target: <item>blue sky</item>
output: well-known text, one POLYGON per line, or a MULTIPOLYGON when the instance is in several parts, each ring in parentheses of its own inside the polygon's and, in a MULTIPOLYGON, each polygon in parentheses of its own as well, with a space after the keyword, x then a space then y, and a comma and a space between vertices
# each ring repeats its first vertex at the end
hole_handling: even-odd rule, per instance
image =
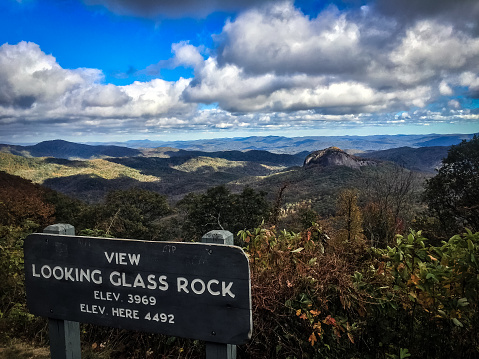
POLYGON ((475 0, 407 0, 396 2, 387 0, 322 2, 318 1, 188 0, 168 1, 152 0, 4 0, 0 4, 0 143, 28 143, 60 138, 79 142, 96 141, 118 141, 134 139, 169 140, 265 135, 301 136, 306 135, 342 135, 448 133, 479 133, 479 2, 475 0))

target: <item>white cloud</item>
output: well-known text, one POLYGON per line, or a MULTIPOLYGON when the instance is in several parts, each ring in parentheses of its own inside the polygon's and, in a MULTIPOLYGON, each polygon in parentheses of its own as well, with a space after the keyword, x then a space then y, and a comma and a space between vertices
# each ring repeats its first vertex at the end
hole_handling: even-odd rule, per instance
POLYGON ((220 108, 235 112, 297 111, 304 109, 313 109, 321 113, 335 113, 344 115, 364 112, 379 113, 425 107, 432 102, 440 100, 440 96, 454 96, 457 85, 467 86, 473 91, 476 87, 475 75, 479 70, 479 38, 454 28, 452 24, 442 24, 432 19, 415 21, 403 30, 394 20, 373 16, 370 8, 362 8, 360 12, 340 12, 334 7, 329 8, 314 18, 304 15, 289 2, 281 2, 247 11, 225 25, 217 40, 221 42, 217 58, 211 57, 201 66, 196 65, 195 78, 185 92, 185 99, 192 102, 219 103, 220 108))
POLYGON ((241 15, 233 22, 228 22, 224 27, 223 32, 219 39, 224 39, 224 45, 220 51, 219 58, 220 63, 234 63, 248 72, 259 73, 271 72, 278 73, 307 73, 311 74, 340 73, 355 71, 367 65, 368 59, 367 51, 360 46, 360 29, 357 23, 349 21, 345 15, 340 13, 336 8, 332 7, 320 14, 317 18, 311 19, 302 13, 289 2, 280 2, 260 8, 248 11, 241 15))
POLYGON ((177 115, 191 112, 197 106, 184 103, 181 99, 182 93, 191 80, 181 79, 173 83, 158 79, 143 83, 138 82, 122 87, 101 83, 103 77, 101 71, 93 69, 85 69, 69 70, 61 68, 53 56, 44 54, 37 44, 22 42, 16 45, 4 45, 0 47, 0 106, 3 114, 29 121, 43 122, 64 121, 71 124, 94 118, 108 118, 122 120, 128 118, 177 115))
POLYGON ((181 42, 172 45, 172 51, 175 55, 175 59, 178 65, 184 65, 194 67, 194 68, 200 66, 204 60, 202 56, 196 47, 186 42, 181 42))
POLYGON ((106 85, 99 85, 93 86, 85 91, 83 95, 83 106, 88 107, 120 107, 126 104, 131 99, 126 93, 116 86, 110 84, 106 85))
POLYGON ((146 68, 144 72, 151 75, 156 75, 160 74, 162 69, 167 68, 175 68, 181 66, 196 68, 200 67, 204 61, 203 57, 200 52, 200 49, 190 44, 186 40, 181 42, 172 44, 171 50, 174 55, 171 59, 159 61, 157 64, 151 65, 146 68))
POLYGON ((176 115, 188 112, 195 107, 189 104, 185 104, 181 98, 182 93, 189 84, 190 80, 180 78, 177 82, 170 82, 159 79, 155 79, 149 82, 135 82, 130 85, 122 87, 123 91, 132 98, 132 102, 128 103, 123 109, 125 115, 132 116, 168 116, 172 114, 176 115))
POLYGON ((22 108, 29 108, 37 102, 47 102, 52 103, 60 100, 66 92, 71 91, 88 83, 93 83, 97 81, 101 78, 101 71, 89 69, 69 70, 62 69, 56 62, 55 58, 42 52, 37 44, 29 42, 21 42, 17 45, 13 45, 5 44, 0 47, 0 105, 5 106, 10 106, 22 108))
POLYGON ((475 73, 469 71, 465 71, 467 72, 462 73, 459 80, 461 86, 465 86, 469 88, 469 90, 475 92, 479 92, 479 71, 475 73))
MULTIPOLYGON (((407 87, 397 86, 398 80, 391 76, 391 60, 382 53, 382 49, 376 48, 361 37, 361 31, 364 27, 360 20, 357 24, 348 20, 346 15, 341 15, 334 9, 329 9, 312 20, 293 7, 291 3, 284 2, 272 6, 252 10, 242 15, 234 22, 228 22, 219 38, 225 43, 218 58, 210 57, 200 66, 196 65, 195 78, 185 91, 184 98, 191 102, 217 103, 225 110, 237 112, 297 111, 307 109, 314 109, 323 113, 336 113, 345 115, 352 113, 389 111, 417 106, 423 107, 430 101, 433 95, 429 84, 414 83, 407 87), (366 63, 361 60, 370 57, 376 59, 366 63)), ((369 27, 367 38, 378 37, 369 27)))
POLYGON ((453 91, 449 85, 448 85, 446 81, 441 81, 440 85, 439 86, 439 91, 441 95, 448 96, 453 94, 453 91))
POLYGON ((456 73, 467 69, 471 67, 478 71, 479 67, 477 60, 479 53, 479 38, 474 38, 462 32, 455 30, 453 26, 441 24, 434 21, 428 21, 424 20, 419 22, 414 26, 408 29, 400 44, 390 55, 391 62, 395 65, 395 75, 402 83, 407 84, 418 83, 433 78, 439 78, 445 72, 456 73))

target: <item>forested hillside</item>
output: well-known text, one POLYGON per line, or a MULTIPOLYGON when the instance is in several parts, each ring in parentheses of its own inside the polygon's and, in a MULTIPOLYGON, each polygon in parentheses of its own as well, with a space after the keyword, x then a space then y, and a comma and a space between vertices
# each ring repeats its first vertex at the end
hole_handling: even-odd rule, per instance
POLYGON ((399 165, 414 171, 433 173, 440 167, 442 159, 446 157, 449 147, 445 146, 433 146, 429 147, 414 148, 406 147, 397 148, 380 151, 368 152, 363 154, 364 157, 374 159, 394 162, 399 165))
POLYGON ((50 157, 67 159, 72 158, 86 159, 103 157, 108 156, 116 157, 119 156, 134 156, 142 154, 139 150, 129 148, 121 146, 94 146, 74 143, 61 140, 55 140, 51 141, 46 141, 30 146, 0 145, 2 152, 8 152, 16 155, 38 157, 50 157))
POLYGON ((281 165, 272 165, 255 162, 233 161, 220 158, 187 156, 167 158, 151 157, 131 157, 96 159, 83 161, 41 157, 37 158, 17 156, 7 153, 0 153, 0 170, 28 179, 63 193, 92 202, 97 202, 103 199, 108 192, 117 189, 127 189, 133 187, 139 187, 165 194, 169 194, 174 199, 182 198, 185 194, 195 191, 200 191, 249 176, 265 176, 286 168, 281 165))
MULTIPOLYGON (((249 343, 238 347, 238 358, 402 358, 413 357, 436 358, 476 358, 479 354, 479 280, 479 207, 479 136, 450 148, 435 175, 425 175, 388 162, 362 162, 361 166, 336 165, 320 160, 305 167, 275 167, 256 162, 245 162, 209 157, 127 157, 76 161, 1 154, 0 191, 0 342, 4 346, 19 340, 46 345, 46 321, 28 314, 25 304, 23 261, 23 239, 29 234, 53 223, 69 223, 75 226, 77 235, 153 240, 196 241, 211 229, 226 229, 234 234, 236 244, 245 249, 250 261, 253 308, 253 335, 249 343), (78 198, 74 198, 46 187, 56 180, 62 180, 78 198), (98 192, 98 201, 84 201, 98 189, 98 179, 108 184, 98 192), (183 187, 183 192, 174 192, 175 185, 183 187), (74 182, 75 176, 89 180, 74 182), (197 191, 187 193, 188 186, 197 191)), ((204 343, 192 340, 118 330, 84 324, 82 328, 83 355, 89 358, 195 358, 204 356, 204 343)))
MULTIPOLYGON (((447 148, 426 148, 402 148, 359 154, 363 157, 381 160, 375 168, 359 168, 353 169, 342 166, 330 166, 321 170, 317 168, 301 168, 308 153, 299 153, 295 155, 276 154, 265 151, 240 151, 206 152, 177 150, 170 148, 144 149, 140 156, 105 157, 87 160, 79 160, 65 159, 66 154, 59 156, 63 158, 41 157, 34 157, 29 153, 21 156, 6 152, 0 152, 0 170, 22 177, 68 195, 93 203, 101 201, 109 191, 137 187, 168 195, 170 201, 178 201, 188 193, 204 191, 215 186, 224 185, 234 191, 238 191, 246 185, 266 191, 272 199, 283 183, 292 184, 285 194, 286 203, 294 203, 306 200, 316 201, 320 198, 330 198, 322 207, 334 206, 334 196, 330 195, 344 186, 357 186, 391 170, 394 166, 387 162, 392 161, 407 169, 415 171, 419 179, 432 172, 447 152, 447 148)), ((97 154, 107 152, 92 146, 88 153, 95 149, 97 154)), ((61 148, 50 148, 52 152, 61 153, 61 148)), ((58 142, 52 141, 51 146, 58 142)), ((72 149, 74 144, 67 146, 72 149)))

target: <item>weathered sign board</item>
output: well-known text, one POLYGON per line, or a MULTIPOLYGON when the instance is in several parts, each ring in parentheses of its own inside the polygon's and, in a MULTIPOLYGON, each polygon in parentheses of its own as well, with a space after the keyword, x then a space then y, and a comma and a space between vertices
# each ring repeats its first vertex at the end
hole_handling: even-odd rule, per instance
POLYGON ((243 344, 252 336, 251 290, 248 259, 240 247, 199 243, 161 242, 83 237, 47 234, 32 234, 26 238, 24 246, 27 304, 31 314, 53 318, 156 333, 220 343, 243 344))

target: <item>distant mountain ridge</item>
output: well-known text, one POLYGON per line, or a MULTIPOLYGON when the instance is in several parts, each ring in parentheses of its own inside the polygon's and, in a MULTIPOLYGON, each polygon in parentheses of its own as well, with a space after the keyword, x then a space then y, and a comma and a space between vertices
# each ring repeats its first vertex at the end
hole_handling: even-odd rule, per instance
MULTIPOLYGON (((139 140, 120 142, 103 143, 104 144, 123 146, 134 148, 144 148, 169 147, 186 150, 211 152, 236 150, 237 151, 262 150, 274 153, 295 154, 302 152, 310 152, 334 146, 341 148, 347 152, 352 149, 362 151, 376 151, 402 147, 409 147, 414 148, 434 146, 449 146, 458 144, 463 140, 470 140, 475 134, 429 134, 427 135, 382 135, 360 136, 317 136, 295 137, 269 136, 259 136, 182 141, 161 141, 139 140)), ((98 145, 102 143, 92 143, 98 145)))
POLYGON ((60 140, 54 140, 52 141, 44 141, 32 146, 4 145, 0 144, 0 152, 4 152, 24 157, 51 157, 61 159, 90 159, 110 157, 116 158, 125 157, 149 157, 172 158, 187 158, 202 157, 220 158, 232 161, 242 161, 255 162, 273 165, 290 166, 300 166, 308 152, 305 152, 293 155, 289 154, 279 154, 261 150, 253 150, 244 152, 240 151, 218 151, 214 152, 179 150, 174 148, 136 149, 125 147, 110 145, 91 145, 81 144, 60 140))
POLYGON ((53 140, 51 141, 44 141, 32 146, 4 145, 0 144, 0 151, 4 152, 8 152, 15 155, 37 157, 50 157, 66 159, 78 158, 82 159, 86 159, 104 157, 116 157, 137 156, 141 154, 139 150, 121 146, 109 145, 89 145, 70 142, 62 140, 53 140))
MULTIPOLYGON (((453 134, 443 135, 431 134, 429 135, 386 135, 364 136, 312 136, 304 137, 256 136, 240 138, 231 138, 185 141, 176 141, 164 142, 145 140, 134 140, 123 142, 101 143, 75 143, 62 140, 45 141, 30 146, 0 144, 0 151, 22 156, 41 157, 51 157, 69 159, 88 159, 108 157, 128 157, 137 156, 158 157, 192 156, 205 155, 211 157, 248 161, 252 160, 261 161, 268 157, 276 164, 279 157, 273 159, 274 155, 291 155, 304 158, 308 153, 334 146, 340 148, 346 152, 352 154, 361 153, 362 157, 367 157, 363 152, 372 152, 404 147, 417 148, 426 147, 449 146, 458 144, 463 140, 470 140, 475 134, 453 134)), ((302 160, 283 157, 284 165, 301 165, 302 160)))

